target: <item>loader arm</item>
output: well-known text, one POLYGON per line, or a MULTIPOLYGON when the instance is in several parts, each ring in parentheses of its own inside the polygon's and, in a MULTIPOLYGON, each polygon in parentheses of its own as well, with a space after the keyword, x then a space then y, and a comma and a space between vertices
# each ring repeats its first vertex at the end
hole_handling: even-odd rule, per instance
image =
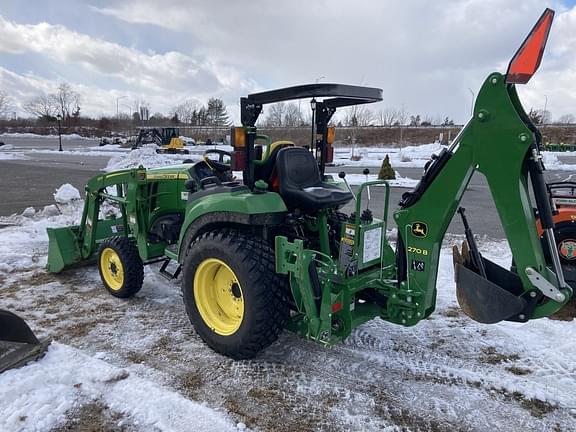
POLYGON ((147 229, 143 208, 146 204, 146 191, 141 186, 147 182, 146 169, 140 168, 124 170, 108 173, 100 174, 90 179, 85 188, 85 202, 80 224, 75 226, 56 228, 48 228, 49 246, 47 267, 48 271, 57 273, 69 266, 86 261, 92 257, 97 250, 97 242, 122 232, 126 237, 130 233, 137 241, 141 256, 147 257, 146 241, 147 229), (105 199, 115 203, 119 206, 122 216, 114 220, 99 220, 99 211, 101 203, 105 199), (113 185, 116 189, 116 195, 106 194, 106 189, 113 185))
MULTIPOLYGON (((398 227, 399 241, 398 253, 399 269, 399 290, 389 305, 392 320, 409 326, 433 312, 436 296, 436 280, 442 239, 475 170, 481 172, 486 178, 518 270, 518 275, 502 273, 500 280, 490 280, 515 298, 530 298, 534 300, 515 316, 499 316, 495 322, 504 319, 521 321, 550 315, 562 307, 572 294, 569 289, 559 285, 557 275, 547 268, 536 226, 529 188, 529 163, 537 163, 538 151, 537 131, 529 121, 519 101, 514 84, 507 83, 505 74, 493 73, 485 81, 476 100, 473 116, 449 149, 442 153, 428 168, 416 190, 404 196, 401 207, 394 215, 398 227), (553 299, 544 296, 541 288, 534 285, 533 278, 525 269, 533 269, 564 296, 553 299)), ((504 300, 491 291, 485 305, 469 305, 480 308, 499 308, 504 300)), ((483 289, 477 286, 472 289, 483 289)))

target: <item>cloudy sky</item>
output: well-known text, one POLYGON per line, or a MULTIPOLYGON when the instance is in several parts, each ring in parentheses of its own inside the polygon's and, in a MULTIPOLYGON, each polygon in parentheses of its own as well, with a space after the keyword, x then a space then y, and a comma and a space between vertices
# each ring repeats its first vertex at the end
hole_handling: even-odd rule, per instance
POLYGON ((457 122, 465 122, 470 111, 472 92, 476 93, 487 74, 494 70, 504 72, 510 58, 546 6, 556 9, 556 17, 540 72, 521 92, 526 108, 542 109, 546 103, 554 118, 576 111, 576 0, 435 0, 378 1, 370 0, 294 0, 210 1, 196 0, 0 0, 0 87, 20 103, 36 95, 53 92, 60 81, 68 82, 82 95, 82 113, 99 116, 115 114, 117 97, 121 112, 128 113, 139 99, 148 101, 152 112, 165 112, 188 98, 204 102, 211 96, 223 98, 233 119, 238 119, 238 98, 250 92, 311 82, 339 82, 383 88, 384 101, 373 109, 404 106, 409 113, 435 118, 449 116, 457 122))

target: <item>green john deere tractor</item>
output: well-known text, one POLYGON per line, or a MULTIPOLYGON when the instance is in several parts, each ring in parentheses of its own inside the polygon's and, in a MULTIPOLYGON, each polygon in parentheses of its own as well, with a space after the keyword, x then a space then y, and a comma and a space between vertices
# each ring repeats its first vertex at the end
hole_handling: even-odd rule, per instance
POLYGON ((84 212, 79 226, 49 229, 48 271, 54 272, 95 259, 106 288, 115 297, 130 297, 142 287, 144 265, 162 261, 160 272, 170 279, 181 276, 183 297, 189 318, 203 340, 216 351, 236 359, 251 358, 273 342, 284 328, 328 347, 346 338, 356 326, 375 318, 406 326, 413 326, 434 312, 439 256, 443 237, 475 170, 486 177, 515 260, 515 274, 482 257, 466 224, 467 243, 453 250, 458 301, 466 314, 483 324, 507 321, 524 322, 554 314, 570 299, 573 290, 565 283, 554 239, 552 213, 542 173, 541 135, 522 107, 515 86, 526 83, 538 68, 554 14, 547 9, 513 58, 506 74, 490 73, 478 93, 473 115, 450 146, 432 159, 417 187, 405 194, 391 221, 387 220, 389 186, 384 180, 362 183, 355 193, 325 174, 325 167, 333 158, 334 129, 328 125, 337 108, 381 101, 381 89, 334 84, 311 84, 248 95, 240 100, 242 126, 233 128, 231 160, 223 153, 199 162, 154 169, 137 168, 98 175, 87 183, 84 212), (313 142, 303 147, 287 141, 273 143, 254 126, 265 104, 302 98, 313 98, 315 106, 313 142), (371 192, 384 194, 383 218, 375 217, 365 199, 371 192), (531 188, 546 242, 541 243, 537 230, 530 192, 531 188), (394 222, 398 229, 398 239, 394 249, 385 235, 394 222), (117 205, 116 214, 103 216, 104 201, 117 205), (351 201, 356 211, 346 215, 340 210, 351 201), (233 179, 232 171, 243 171, 243 182, 233 179), (552 257, 548 267, 545 255, 552 257))

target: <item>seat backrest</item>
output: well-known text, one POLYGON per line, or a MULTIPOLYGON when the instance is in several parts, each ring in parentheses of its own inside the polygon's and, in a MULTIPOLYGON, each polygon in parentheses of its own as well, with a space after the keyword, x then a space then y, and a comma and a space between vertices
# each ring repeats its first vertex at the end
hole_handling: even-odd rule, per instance
POLYGON ((280 184, 280 192, 289 189, 303 189, 308 187, 319 186, 322 182, 318 164, 312 153, 308 149, 301 147, 290 147, 281 149, 277 156, 276 167, 280 184))
POLYGON ((282 149, 288 147, 293 147, 294 143, 286 141, 278 141, 272 144, 273 147, 269 155, 264 159, 260 165, 255 165, 255 180, 263 180, 270 184, 271 178, 276 164, 278 152, 282 149))
POLYGON ((295 143, 293 141, 285 140, 280 140, 272 143, 267 147, 265 154, 264 152, 261 159, 263 160, 263 161, 268 159, 273 154, 275 150, 280 150, 278 149, 290 146, 295 146, 295 143))

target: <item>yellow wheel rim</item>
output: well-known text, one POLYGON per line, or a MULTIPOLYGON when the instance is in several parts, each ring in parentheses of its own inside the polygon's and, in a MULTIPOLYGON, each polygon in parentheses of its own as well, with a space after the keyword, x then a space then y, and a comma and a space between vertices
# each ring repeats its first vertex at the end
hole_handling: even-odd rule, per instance
POLYGON ((244 301, 241 286, 235 274, 227 264, 217 258, 209 258, 200 263, 194 276, 193 287, 194 299, 199 312, 204 322, 216 333, 223 336, 228 336, 233 334, 239 329, 243 319, 244 311, 244 301))
POLYGON ((109 288, 115 291, 119 290, 122 288, 124 281, 124 269, 119 255, 112 248, 105 248, 102 252, 100 258, 100 268, 104 279, 109 288))

